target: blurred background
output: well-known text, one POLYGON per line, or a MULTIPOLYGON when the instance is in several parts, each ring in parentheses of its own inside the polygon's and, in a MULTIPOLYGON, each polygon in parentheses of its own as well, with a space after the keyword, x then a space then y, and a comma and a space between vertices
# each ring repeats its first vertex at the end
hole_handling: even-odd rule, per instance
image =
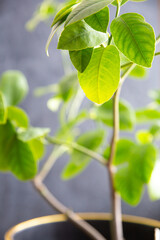
MULTIPOLYGON (((40 23, 34 32, 28 32, 25 28, 25 24, 32 16, 38 4, 40 4, 42 0, 0 0, 0 74, 9 69, 16 69, 22 71, 28 79, 30 90, 29 94, 21 106, 23 107, 30 117, 32 126, 49 127, 55 132, 59 124, 56 113, 49 111, 46 106, 48 96, 40 98, 35 98, 33 93, 37 86, 45 86, 49 84, 56 83, 63 75, 62 61, 60 53, 56 48, 56 38, 53 39, 50 48, 50 59, 45 55, 45 45, 50 32, 50 23, 40 23)), ((85 171, 73 180, 66 181, 62 181, 60 177, 61 170, 68 159, 63 156, 55 165, 54 169, 50 173, 46 180, 46 184, 59 200, 72 209, 77 212, 110 212, 110 206, 107 174, 105 169, 93 161, 85 171)), ((12 226, 20 222, 28 219, 55 213, 39 195, 34 189, 30 182, 20 182, 14 178, 11 174, 6 174, 0 173, 0 239, 2 239, 6 230, 12 226)), ((156 89, 160 87, 160 75, 159 60, 153 63, 153 68, 150 70, 146 80, 134 80, 128 79, 124 85, 122 92, 122 96, 129 101, 135 107, 142 107, 149 103, 148 91, 151 89, 156 89)), ((129 3, 124 6, 121 12, 136 12, 142 14, 150 24, 154 26, 154 28, 157 36, 160 31, 160 8, 158 0, 148 0, 147 2, 137 3, 129 3)), ((141 203, 136 207, 131 207, 122 202, 123 213, 153 218, 160 220, 160 201, 151 202, 145 190, 141 203)), ((111 18, 114 13, 115 8, 111 6, 111 18)))

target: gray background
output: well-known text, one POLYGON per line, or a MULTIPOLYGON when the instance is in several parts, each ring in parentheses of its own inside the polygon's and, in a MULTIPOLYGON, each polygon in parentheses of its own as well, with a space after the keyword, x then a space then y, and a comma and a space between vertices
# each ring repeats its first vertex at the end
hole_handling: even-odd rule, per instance
MULTIPOLYGON (((51 57, 47 58, 44 50, 46 41, 50 31, 49 25, 40 24, 34 33, 29 33, 25 30, 24 26, 27 20, 31 17, 33 12, 40 0, 0 0, 0 74, 4 71, 10 69, 17 69, 22 71, 26 76, 29 82, 30 89, 30 93, 22 105, 29 115, 33 126, 51 127, 55 131, 58 126, 58 120, 55 114, 46 109, 46 102, 48 97, 37 99, 33 97, 33 90, 38 86, 43 86, 57 81, 63 74, 61 67, 61 58, 59 53, 56 49, 56 40, 54 39, 51 45, 50 51, 51 57)), ((94 162, 79 176, 72 180, 65 182, 61 181, 59 176, 62 168, 66 161, 65 157, 57 162, 54 169, 49 176, 46 181, 49 187, 57 197, 64 203, 76 211, 85 211, 106 212, 110 211, 110 207, 107 175, 105 169, 94 162)), ((0 173, 0 239, 3 239, 4 232, 10 227, 21 221, 40 216, 55 213, 34 190, 30 182, 19 182, 10 174, 6 174, 0 173)), ((160 81, 158 75, 159 68, 158 67, 159 62, 155 61, 146 81, 142 81, 128 80, 125 84, 122 92, 122 96, 131 102, 134 107, 140 107, 150 102, 147 95, 148 89, 160 87, 160 81)), ((146 191, 141 202, 136 208, 130 207, 124 203, 122 204, 124 213, 154 218, 160 220, 160 200, 151 204, 146 191)), ((158 33, 158 0, 149 0, 145 3, 131 3, 127 4, 124 10, 130 12, 136 11, 144 15, 147 21, 154 26, 156 33, 158 33)), ((113 12, 113 8, 110 10, 113 12)))

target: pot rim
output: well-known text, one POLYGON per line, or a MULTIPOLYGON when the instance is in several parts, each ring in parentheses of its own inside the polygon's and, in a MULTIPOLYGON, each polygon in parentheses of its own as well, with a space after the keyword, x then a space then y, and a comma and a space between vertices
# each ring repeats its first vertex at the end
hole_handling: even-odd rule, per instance
MULTIPOLYGON (((34 227, 47 224, 58 222, 63 222, 67 221, 67 217, 63 214, 54 214, 56 215, 52 215, 44 216, 28 220, 20 223, 16 225, 11 228, 5 233, 4 240, 13 240, 15 235, 20 232, 28 229, 34 227)), ((123 215, 122 218, 123 222, 134 223, 142 225, 150 226, 156 228, 160 228, 160 221, 159 221, 152 219, 142 217, 126 215, 123 215)), ((90 213, 84 212, 86 213, 77 213, 79 216, 85 220, 109 220, 109 222, 112 218, 112 214, 108 213, 90 213)))

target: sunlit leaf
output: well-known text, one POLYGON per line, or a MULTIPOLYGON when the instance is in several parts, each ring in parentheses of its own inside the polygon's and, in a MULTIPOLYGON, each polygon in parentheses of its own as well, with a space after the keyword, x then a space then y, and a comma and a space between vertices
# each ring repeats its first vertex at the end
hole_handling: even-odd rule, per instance
POLYGON ((87 97, 92 101, 96 103, 101 104, 107 101, 112 97, 118 86, 120 78, 120 62, 119 53, 115 46, 107 46, 106 48, 102 47, 101 47, 94 49, 91 60, 88 66, 84 72, 78 74, 79 81, 82 88, 87 97))
POLYGON ((139 130, 136 134, 136 136, 139 142, 143 144, 150 143, 153 141, 153 136, 149 131, 145 130, 139 130))

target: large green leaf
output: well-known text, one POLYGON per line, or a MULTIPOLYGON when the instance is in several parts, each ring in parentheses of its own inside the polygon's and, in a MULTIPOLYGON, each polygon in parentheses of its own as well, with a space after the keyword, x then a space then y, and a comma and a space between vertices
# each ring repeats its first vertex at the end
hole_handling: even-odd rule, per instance
POLYGON ((0 90, 0 124, 5 124, 7 120, 7 111, 5 101, 5 99, 3 94, 0 90))
POLYGON ((24 111, 24 110, 21 109, 17 107, 13 106, 9 106, 7 109, 8 113, 8 119, 12 122, 13 126, 14 124, 16 128, 17 127, 27 128, 29 124, 28 116, 27 115, 24 111))
POLYGON ((67 18, 65 24, 66 26, 72 24, 90 16, 98 12, 113 2, 113 0, 83 0, 82 2, 75 7, 67 18))
POLYGON ((79 51, 71 51, 69 52, 70 58, 73 64, 78 71, 82 73, 85 70, 89 63, 92 55, 93 49, 94 48, 86 48, 88 49, 84 49, 79 51))
POLYGON ((14 174, 21 180, 26 180, 30 179, 34 177, 37 171, 37 169, 36 162, 28 144, 23 142, 18 139, 15 131, 12 125, 8 122, 4 125, 1 125, 0 128, 0 170, 5 171, 10 171, 14 174))
POLYGON ((5 96, 6 102, 6 103, 8 106, 12 105, 16 105, 22 101, 26 95, 28 91, 28 86, 27 81, 25 77, 21 72, 14 70, 9 70, 11 71, 6 71, 6 72, 2 74, 0 81, 0 89, 5 96))
POLYGON ((97 31, 100 31, 106 33, 109 22, 109 9, 110 8, 106 7, 105 8, 94 14, 84 19, 87 24, 91 26, 91 27, 97 31))
POLYGON ((141 109, 136 111, 136 117, 137 123, 143 123, 152 122, 159 121, 160 119, 160 111, 159 111, 155 109, 149 108, 145 108, 147 109, 141 109))
POLYGON ((128 140, 122 139, 117 143, 115 159, 114 158, 114 163, 117 167, 117 171, 115 175, 115 187, 117 191, 121 194, 122 198, 130 204, 136 205, 139 201, 141 197, 142 189, 143 185, 149 182, 150 178, 155 165, 156 159, 156 151, 155 147, 151 144, 137 144, 133 142, 128 140))
MULTIPOLYGON (((88 165, 89 164, 91 159, 87 156, 75 150, 73 150, 71 157, 71 159, 64 169, 63 170, 62 174, 62 178, 66 180, 74 177, 84 170, 88 165)), ((84 134, 83 134, 77 139, 77 143, 80 145, 92 150, 97 150, 98 148, 101 144, 103 140, 104 136, 104 131, 102 130, 95 130, 97 131, 88 132, 84 134)))
POLYGON ((144 18, 140 15, 136 13, 126 13, 117 18, 112 21, 111 26, 111 32, 113 36, 114 40, 114 42, 120 51, 131 61, 132 61, 137 64, 146 67, 151 67, 152 62, 153 60, 155 49, 155 36, 153 28, 147 23, 146 23, 144 18))
POLYGON ((83 21, 81 21, 65 28, 61 34, 60 39, 59 37, 58 49, 68 50, 72 51, 76 50, 80 50, 88 48, 91 48, 99 45, 108 40, 108 35, 104 33, 100 32, 97 31, 92 28, 86 23, 83 21))
MULTIPOLYGON (((91 111, 90 115, 92 119, 101 121, 108 126, 113 127, 113 100, 111 100, 107 102, 100 106, 95 106, 91 111)), ((120 129, 123 130, 132 130, 134 126, 136 118, 134 110, 131 105, 127 102, 123 100, 120 100, 119 104, 120 120, 120 129)))
POLYGON ((18 137, 21 141, 26 142, 28 142, 34 139, 40 138, 45 136, 46 135, 50 132, 50 129, 48 128, 37 128, 31 127, 26 130, 19 133, 18 132, 18 137))
POLYGON ((84 72, 78 74, 79 81, 82 88, 88 98, 92 101, 96 103, 101 104, 109 100, 112 96, 118 87, 119 82, 120 78, 120 62, 119 53, 115 46, 107 46, 106 48, 102 47, 96 48, 93 53, 92 56, 91 60, 88 66, 84 72))

